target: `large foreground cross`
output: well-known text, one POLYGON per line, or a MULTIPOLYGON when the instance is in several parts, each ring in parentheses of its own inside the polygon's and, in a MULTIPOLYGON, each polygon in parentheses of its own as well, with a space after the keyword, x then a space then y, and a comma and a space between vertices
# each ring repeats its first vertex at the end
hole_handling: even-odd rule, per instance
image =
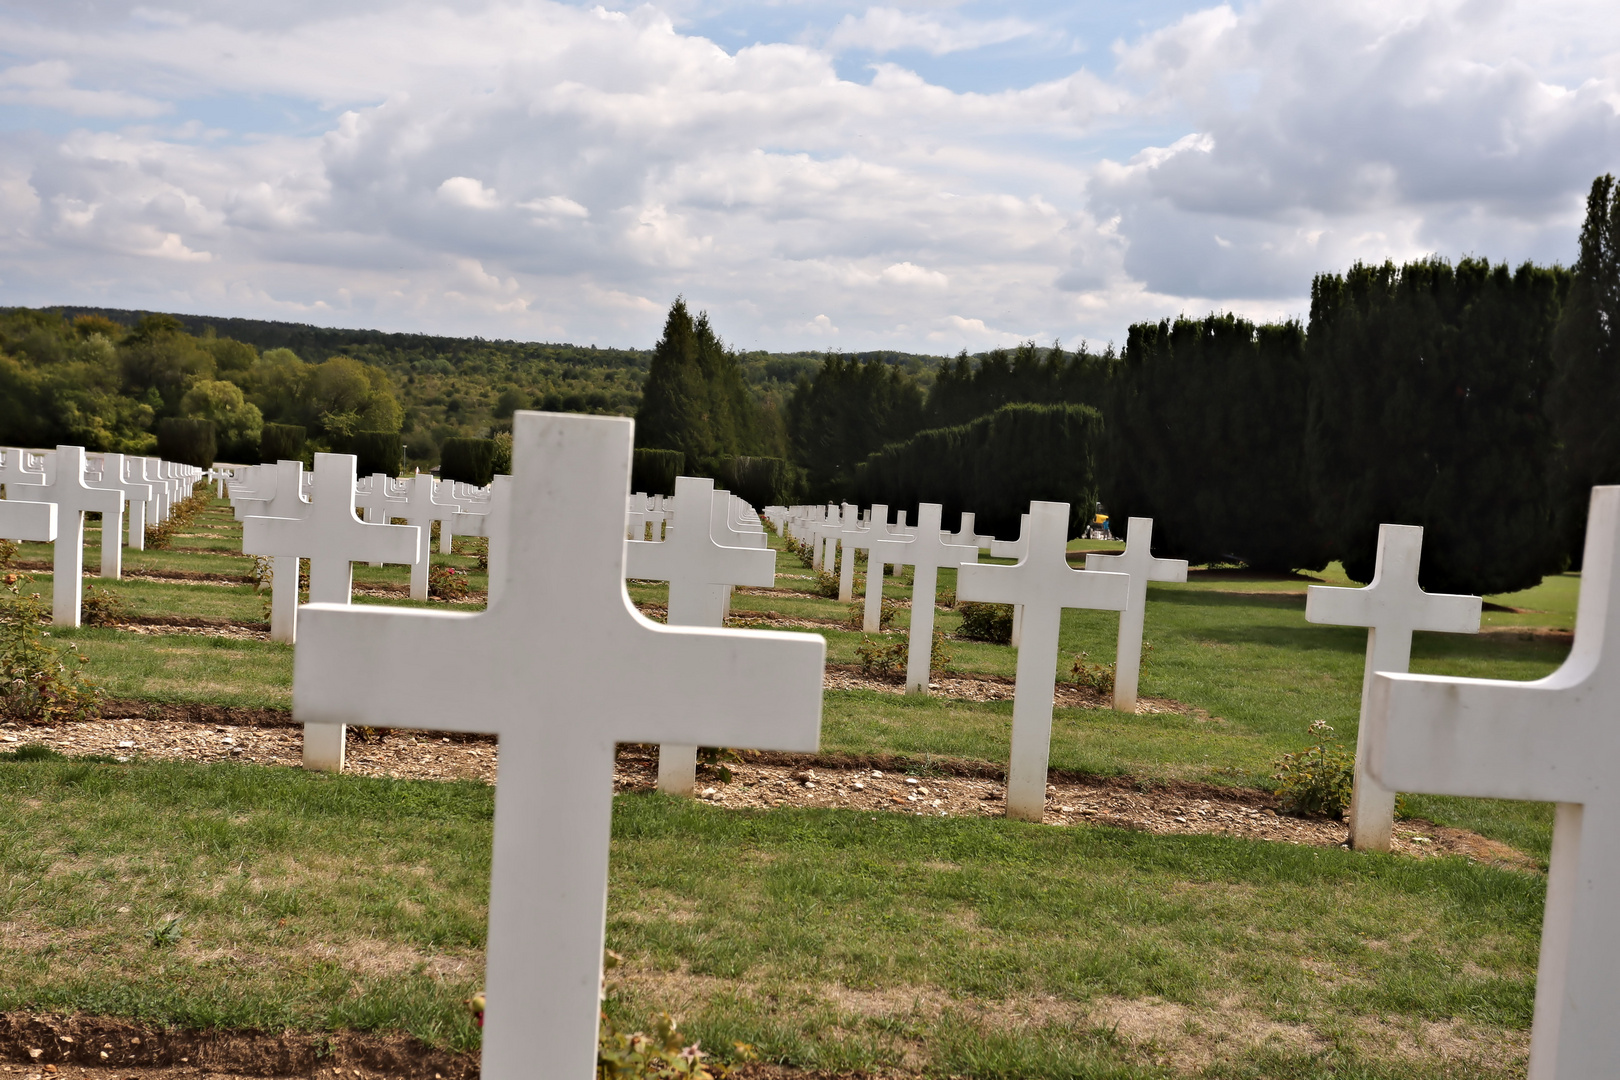
POLYGON ((295 661, 294 712, 305 721, 497 733, 501 741, 488 932, 482 1075, 487 1080, 540 1076, 587 1080, 594 1075, 616 742, 668 742, 813 752, 818 746, 825 639, 818 635, 661 626, 636 613, 624 589, 624 497, 629 479, 633 423, 625 419, 521 412, 515 415, 507 581, 483 613, 320 606, 307 607, 295 661), (459 672, 456 680, 416 679, 424 662, 459 672), (646 687, 660 689, 660 708, 646 709, 646 687))
POLYGON ((1372 679, 1377 672, 1405 673, 1409 668, 1413 631, 1477 633, 1481 624, 1481 597, 1424 593, 1418 583, 1423 533, 1422 527, 1384 524, 1379 529, 1374 578, 1367 587, 1356 589, 1310 585, 1305 618, 1314 623, 1368 627, 1352 798, 1349 816, 1349 842, 1355 850, 1389 852, 1391 844, 1396 792, 1381 786, 1366 774, 1367 713, 1372 679))
POLYGON ((1613 912, 1620 895, 1620 790, 1613 773, 1620 755, 1620 541, 1620 487, 1595 487, 1591 501, 1573 649, 1563 666, 1542 680, 1523 682, 1380 673, 1373 677, 1365 731, 1370 775, 1389 790, 1557 803, 1539 960, 1528 1073, 1530 1080, 1587 1080, 1614 1076, 1620 1059, 1620 1025, 1614 1021, 1620 996, 1620 924, 1613 912))
POLYGON ((1120 572, 1131 576, 1127 606, 1120 615, 1116 652, 1114 694, 1114 710, 1135 714, 1137 701, 1148 581, 1183 582, 1187 580, 1188 564, 1186 560, 1156 559, 1151 555, 1152 519, 1131 517, 1126 550, 1117 554, 1087 553, 1085 560, 1086 570, 1120 572))
MULTIPOLYGON (((676 477, 674 522, 662 541, 625 541, 626 577, 668 581, 667 624, 673 626, 716 627, 723 625, 726 585, 772 586, 775 582, 775 550, 728 546, 717 543, 712 536, 712 505, 717 501, 712 479, 681 476, 676 477)), ((671 794, 690 795, 695 785, 697 745, 664 743, 659 748, 657 787, 671 794)))
POLYGON ((1039 822, 1043 820, 1056 678, 1055 673, 1062 609, 1069 608, 1124 610, 1130 583, 1127 575, 1074 569, 1068 565, 1066 556, 1069 504, 1033 501, 1023 535, 1029 539, 1027 553, 1016 565, 980 564, 963 565, 958 569, 957 600, 1021 604, 1025 610, 1017 658, 1013 723, 1007 789, 1007 816, 1039 822))

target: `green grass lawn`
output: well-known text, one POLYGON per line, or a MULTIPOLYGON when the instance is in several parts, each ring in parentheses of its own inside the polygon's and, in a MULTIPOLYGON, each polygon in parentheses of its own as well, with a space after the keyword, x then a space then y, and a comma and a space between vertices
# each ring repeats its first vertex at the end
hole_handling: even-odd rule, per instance
MULTIPOLYGON (((1221 570, 1194 573, 1188 583, 1150 586, 1142 694, 1181 701, 1202 713, 1125 716, 1098 710, 1060 709, 1055 713, 1051 761, 1056 768, 1153 780, 1197 780, 1247 787, 1268 787, 1277 757, 1310 744, 1305 729, 1316 719, 1330 723, 1347 746, 1355 742, 1366 631, 1308 624, 1304 619, 1306 579, 1221 570)), ((89 656, 92 676, 117 697, 289 707, 292 650, 267 643, 194 636, 140 636, 102 629, 58 632, 89 656)), ((875 692, 831 690, 825 697, 823 747, 827 752, 888 753, 1006 762, 1009 750, 1011 704, 904 698, 875 692)), ((1555 669, 1569 649, 1562 637, 1506 632, 1475 635, 1418 634, 1412 651, 1414 672, 1532 680, 1555 669)), ((1545 859, 1552 813, 1546 806, 1421 796, 1410 799, 1412 811, 1443 824, 1471 828, 1545 859)), ((264 597, 248 588, 145 581, 106 583, 136 614, 203 614, 253 622, 264 618, 264 597)), ((1112 661, 1118 622, 1114 613, 1070 610, 1063 614, 1057 670, 1063 679, 1078 656, 1099 664, 1112 661)), ((1562 574, 1523 594, 1498 599, 1530 613, 1500 615, 1514 626, 1569 626, 1578 578, 1562 574)), ((851 605, 813 596, 738 594, 733 597, 733 617, 745 620, 751 611, 843 622, 851 605)), ((951 639, 952 670, 1011 677, 1016 669, 1016 651, 1006 646, 951 639)), ((861 632, 828 625, 822 632, 832 664, 857 664, 861 632)), ((406 583, 407 568, 355 566, 355 583, 406 583)), ((627 588, 636 602, 662 604, 668 596, 665 585, 635 582, 627 588)), ((883 578, 885 596, 909 602, 911 574, 883 578)), ((781 551, 779 574, 810 575, 795 555, 781 551)), ((961 623, 955 611, 938 611, 935 624, 950 635, 961 623)), ((778 588, 797 593, 814 585, 804 577, 782 577, 778 588)), ((356 596, 356 603, 421 606, 402 598, 356 596)), ((1334 564, 1313 579, 1348 586, 1341 568, 1334 564)), ((954 592, 955 572, 940 572, 940 590, 954 592)), ((51 580, 45 574, 34 585, 48 596, 51 580)), ((894 622, 900 632, 910 623, 903 609, 894 622)), ((469 567, 474 559, 435 556, 469 567)))
MULTIPOLYGON (((749 1040, 768 1058, 823 1069, 901 1069, 983 1077, 1433 1077, 1457 1075, 1425 1041, 1441 1031, 1467 1051, 1469 1076, 1521 1076, 1544 884, 1538 876, 1449 859, 1424 861, 1206 837, 1166 837, 1094 827, 1053 829, 996 819, 930 819, 834 810, 733 811, 642 794, 615 800, 607 944, 628 957, 607 1008, 631 1026, 670 1008, 711 1048, 749 1040)), ((194 1027, 404 1029, 443 1047, 470 1048, 477 1036, 459 1002, 480 984, 493 792, 478 784, 376 780, 243 765, 109 764, 0 758, 0 1010, 84 1011, 194 1027), (153 943, 154 933, 178 917, 173 941, 153 943)))

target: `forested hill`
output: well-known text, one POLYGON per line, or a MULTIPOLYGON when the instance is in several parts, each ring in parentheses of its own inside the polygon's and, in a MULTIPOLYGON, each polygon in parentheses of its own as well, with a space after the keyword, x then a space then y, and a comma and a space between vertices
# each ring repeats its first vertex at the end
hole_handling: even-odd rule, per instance
MULTIPOLYGON (((67 306, 51 308, 70 318, 94 314, 130 327, 147 314, 167 314, 181 323, 187 332, 200 337, 213 335, 247 343, 262 351, 289 348, 307 363, 318 364, 334 356, 348 356, 386 370, 400 382, 407 407, 413 403, 410 375, 450 377, 468 406, 487 397, 493 403, 504 389, 515 390, 522 407, 632 415, 638 406, 653 350, 385 332, 380 330, 331 328, 290 322, 119 309, 67 306)), ((736 354, 745 380, 758 399, 782 404, 800 375, 814 375, 823 355, 810 352, 775 353, 756 351, 736 354)), ((858 359, 881 361, 905 371, 926 388, 947 357, 893 352, 856 353, 858 359)))

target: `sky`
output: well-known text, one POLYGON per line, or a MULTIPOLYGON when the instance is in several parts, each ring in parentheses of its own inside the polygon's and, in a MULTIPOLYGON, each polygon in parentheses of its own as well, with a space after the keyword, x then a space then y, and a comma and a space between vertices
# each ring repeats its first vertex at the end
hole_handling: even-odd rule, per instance
POLYGON ((1252 3, 842 2, 675 0, 663 4, 378 0, 0 0, 0 305, 94 305, 524 340, 648 347, 676 295, 705 310, 726 342, 747 349, 974 351, 1021 342, 1121 343, 1131 322, 1228 310, 1258 320, 1308 317, 1311 278, 1365 261, 1476 257, 1573 263, 1585 194, 1595 175, 1620 171, 1620 19, 1611 0, 1258 0, 1252 3))

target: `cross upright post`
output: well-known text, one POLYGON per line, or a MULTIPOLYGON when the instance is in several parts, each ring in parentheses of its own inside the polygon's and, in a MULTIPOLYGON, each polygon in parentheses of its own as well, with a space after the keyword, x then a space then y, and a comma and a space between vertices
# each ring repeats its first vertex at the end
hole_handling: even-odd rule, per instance
POLYGON ((1369 586, 1354 589, 1313 585, 1308 588, 1306 619, 1312 623, 1368 627, 1355 761, 1353 796, 1349 813, 1349 842, 1355 850, 1388 852, 1391 847, 1396 791, 1385 788, 1367 774, 1367 719, 1372 679, 1377 672, 1406 673, 1409 668, 1413 632, 1418 630, 1454 633, 1477 633, 1481 623, 1482 597, 1425 593, 1418 584, 1423 536, 1423 527, 1382 524, 1379 530, 1374 576, 1369 586))
MULTIPOLYGON (((675 520, 663 541, 627 541, 625 551, 626 577, 669 582, 667 625, 717 627, 723 625, 726 586, 737 585, 769 586, 775 583, 775 554, 774 550, 725 546, 715 541, 712 534, 712 507, 718 500, 711 478, 676 477, 675 520)), ((696 744, 660 744, 657 785, 660 791, 690 796, 696 783, 696 744)))
POLYGON ((1594 487, 1588 520, 1573 648, 1563 666, 1536 681, 1490 680, 1379 672, 1373 676, 1365 732, 1370 776, 1388 790, 1556 803, 1528 1066, 1530 1080, 1582 1080, 1611 1076, 1620 1057, 1620 1026, 1614 1023, 1614 1004, 1620 1000, 1620 924, 1614 917, 1615 899, 1620 896, 1620 843, 1614 824, 1620 817, 1620 787, 1614 783, 1613 767, 1620 754, 1620 629, 1620 486, 1594 487))
POLYGON ((926 693, 928 689, 932 647, 938 571, 941 567, 955 567, 978 558, 978 548, 948 543, 940 528, 943 509, 942 504, 924 503, 919 506, 917 531, 914 538, 903 546, 904 558, 897 560, 897 564, 912 565, 914 570, 905 689, 907 693, 926 693))
MULTIPOLYGON (((992 538, 990 545, 990 553, 993 558, 1009 558, 1020 561, 1028 551, 1029 514, 1020 515, 1020 532, 1018 538, 1007 542, 992 538)), ((1022 605, 1013 605, 1013 615, 1010 639, 1011 646, 1018 647, 1021 641, 1023 610, 1022 605)))
POLYGON ((500 739, 501 771, 496 793, 481 1069, 484 1080, 511 1080, 538 1074, 587 1080, 595 1071, 616 743, 678 743, 811 751, 818 745, 825 640, 816 635, 658 625, 636 613, 625 591, 624 493, 629 483, 633 423, 620 418, 518 412, 514 419, 514 471, 507 578, 499 597, 482 613, 312 605, 305 613, 304 641, 295 658, 294 712, 306 721, 494 732, 500 739), (455 681, 408 679, 425 655, 464 675, 455 681), (660 687, 661 708, 645 709, 646 686, 660 687))
POLYGON ((410 594, 413 599, 428 600, 432 539, 432 524, 438 520, 441 524, 441 531, 450 528, 453 520, 460 511, 460 505, 439 500, 433 476, 420 474, 409 479, 407 500, 397 514, 409 524, 419 527, 418 560, 412 567, 410 587, 410 594))
POLYGON ((102 513, 104 537, 109 529, 116 545, 121 532, 123 496, 121 492, 90 488, 84 481, 84 447, 59 445, 54 456, 46 460, 46 481, 40 485, 7 484, 8 499, 35 502, 51 502, 57 505, 58 534, 54 545, 52 615, 53 624, 58 627, 79 627, 81 622, 84 528, 86 511, 102 513))
POLYGON ((965 564, 958 570, 958 600, 1020 604, 1025 608, 1021 643, 1018 649, 1012 734, 1007 787, 1007 816, 1040 822, 1044 816, 1061 615, 1063 608, 1125 610, 1131 583, 1126 575, 1073 569, 1066 560, 1069 503, 1032 502, 1025 533, 1029 540, 1028 553, 1015 565, 965 564))
MULTIPOLYGON (((860 546, 859 541, 871 531, 862 525, 855 507, 845 503, 842 512, 842 526, 837 536, 843 551, 839 572, 839 584, 838 601, 847 604, 853 599, 855 552, 860 546)), ((868 578, 871 569, 869 564, 868 578)))
POLYGON ((1186 560, 1158 559, 1151 555, 1152 519, 1131 517, 1129 521, 1126 551, 1116 554, 1087 553, 1084 568, 1094 571, 1110 571, 1129 574, 1130 586, 1127 607, 1121 612, 1117 637, 1113 707, 1117 711, 1135 714, 1137 702, 1148 581, 1183 582, 1187 580, 1188 564, 1186 560))
MULTIPOLYGON (((418 555, 419 531, 416 526, 363 523, 356 517, 354 503, 355 455, 315 454, 313 498, 301 518, 247 517, 243 523, 243 549, 245 553, 310 559, 310 603, 348 606, 352 589, 352 562, 376 560, 393 563, 413 564, 418 555)), ((305 723, 303 761, 305 768, 329 771, 342 771, 346 738, 343 726, 305 723)), ((297 576, 295 570, 290 593, 297 596, 297 576)))
POLYGON ((884 569, 890 562, 904 565, 907 551, 914 541, 908 538, 902 539, 889 532, 887 523, 888 509, 885 504, 874 504, 871 509, 871 526, 852 541, 853 549, 868 551, 868 573, 866 579, 862 629, 864 633, 878 633, 881 629, 882 596, 884 569))

